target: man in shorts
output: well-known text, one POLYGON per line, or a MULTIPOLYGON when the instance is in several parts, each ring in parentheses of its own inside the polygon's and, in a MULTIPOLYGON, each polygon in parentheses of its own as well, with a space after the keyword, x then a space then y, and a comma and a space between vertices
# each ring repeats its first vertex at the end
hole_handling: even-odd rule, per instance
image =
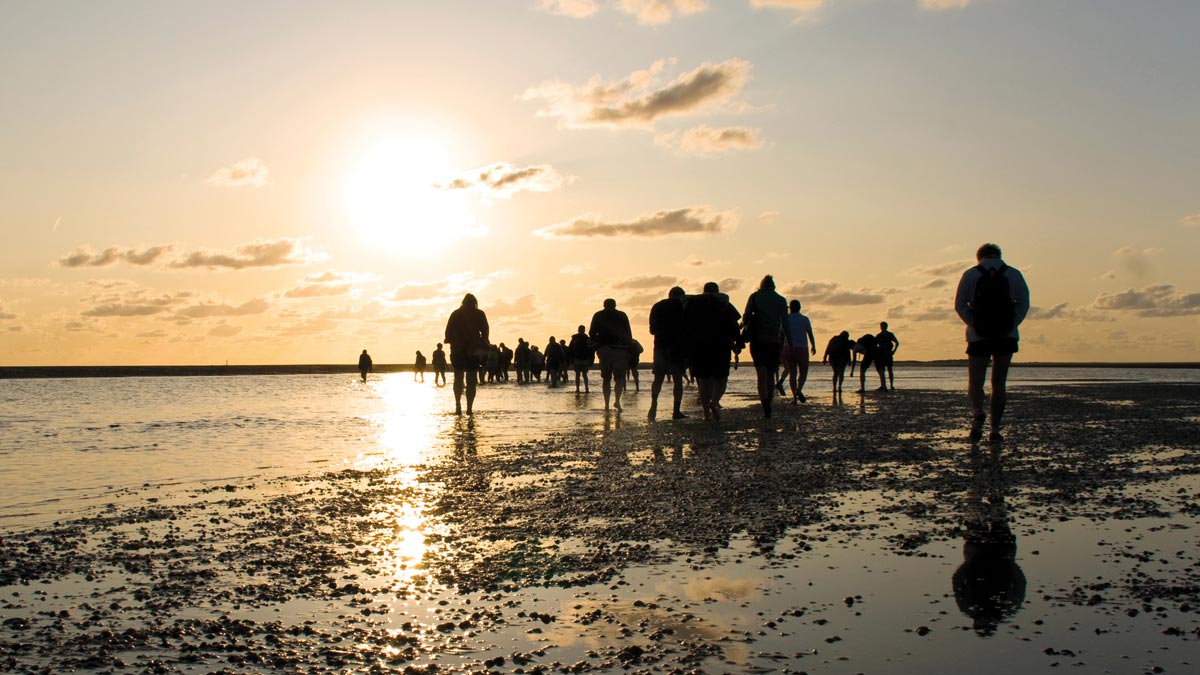
MULTIPOLYGON (((895 390, 893 369, 894 359, 894 353, 898 350, 899 342, 895 335, 889 331, 887 322, 880 322, 880 332, 876 335, 877 341, 877 367, 882 370, 886 370, 888 383, 893 391, 895 390)), ((887 388, 881 384, 880 391, 887 388)))
POLYGON ((1006 402, 1006 380, 1013 356, 1018 350, 1019 335, 1018 328, 1030 309, 1029 289, 1020 271, 1004 264, 1000 247, 988 242, 977 250, 978 265, 965 271, 958 286, 955 299, 955 311, 966 325, 968 365, 968 398, 973 413, 969 437, 974 442, 981 440, 985 421, 983 384, 990 364, 992 368, 990 412, 991 416, 989 441, 1002 442, 1001 424, 1006 402))
POLYGON ((684 391, 684 373, 687 364, 684 346, 682 341, 684 332, 683 322, 685 290, 677 286, 670 289, 667 298, 659 301, 652 306, 649 316, 649 331, 654 336, 653 357, 653 379, 651 389, 651 403, 647 418, 653 422, 656 416, 658 399, 666 375, 672 376, 673 390, 673 408, 672 419, 681 419, 687 416, 680 410, 684 391))
MULTIPOLYGON (((794 404, 806 401, 803 390, 808 375, 811 355, 815 355, 815 339, 813 335, 810 318, 801 313, 801 302, 794 298, 789 304, 789 313, 787 317, 790 339, 783 347, 782 358, 786 371, 783 375, 789 379, 794 404)), ((779 384, 784 380, 781 376, 779 384)))
POLYGON ((602 389, 606 411, 610 409, 610 397, 617 412, 622 410, 620 399, 625 387, 626 374, 629 364, 629 350, 633 342, 632 334, 628 316, 622 311, 616 309, 616 301, 611 298, 603 300, 603 309, 593 315, 588 333, 595 347, 602 378, 602 389))
POLYGON ((468 293, 464 297, 460 307, 452 312, 448 320, 445 331, 445 342, 452 346, 450 359, 453 370, 453 389, 455 397, 455 415, 462 415, 461 400, 464 391, 464 373, 466 377, 465 388, 468 415, 472 414, 478 379, 478 371, 484 362, 489 344, 489 326, 485 313, 478 308, 478 302, 473 294, 468 293))

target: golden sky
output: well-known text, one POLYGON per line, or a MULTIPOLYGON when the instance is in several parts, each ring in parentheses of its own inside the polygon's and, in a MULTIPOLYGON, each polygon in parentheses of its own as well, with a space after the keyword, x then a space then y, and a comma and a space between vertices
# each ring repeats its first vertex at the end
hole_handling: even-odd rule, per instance
POLYGON ((1022 361, 1195 361, 1200 325, 1200 170, 1199 3, 1189 0, 563 0, 448 2, 10 2, 0 35, 0 365, 350 363, 366 347, 379 363, 411 362, 416 349, 429 355, 464 293, 473 292, 492 322, 494 342, 568 337, 612 296, 648 348, 647 309, 677 283, 692 293, 716 280, 740 308, 765 273, 812 318, 819 351, 836 331, 871 332, 885 319, 901 341, 898 359, 961 358, 965 339, 952 305, 955 284, 982 242, 996 241, 1030 284, 1034 308, 1022 329, 1022 361))

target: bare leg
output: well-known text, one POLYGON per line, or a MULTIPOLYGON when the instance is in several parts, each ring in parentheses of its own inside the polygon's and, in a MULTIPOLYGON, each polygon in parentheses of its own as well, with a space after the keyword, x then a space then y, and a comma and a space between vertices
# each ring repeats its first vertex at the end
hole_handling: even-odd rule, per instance
POLYGON ((468 372, 466 386, 467 415, 472 414, 473 406, 473 402, 475 398, 478 381, 477 373, 474 369, 468 372))
POLYGON ((991 358, 986 356, 968 356, 968 398, 972 413, 972 423, 971 434, 972 438, 977 440, 982 434, 982 424, 986 417, 984 410, 984 396, 983 385, 987 375, 987 371, 991 358))
POLYGON ((648 420, 654 420, 656 416, 658 398, 660 394, 665 377, 665 373, 654 373, 651 385, 651 403, 648 412, 648 420))
POLYGON ((993 360, 993 368, 991 388, 991 430, 995 433, 999 432, 1006 404, 1006 382, 1012 359, 1011 353, 1003 355, 994 355, 993 360))
POLYGON ((603 369, 601 373, 602 377, 602 391, 605 410, 610 409, 610 403, 613 373, 611 369, 603 369))
POLYGON ((673 378, 673 417, 678 418, 682 417, 681 407, 684 391, 684 385, 682 373, 673 378))
POLYGON ((719 421, 720 417, 720 401, 726 390, 728 378, 715 378, 712 387, 712 397, 710 405, 714 421, 719 421))
POLYGON ((617 411, 622 411, 621 401, 621 397, 626 387, 627 372, 614 369, 613 375, 614 383, 613 391, 614 397, 614 406, 617 411))
POLYGON ((461 415, 461 400, 464 388, 463 381, 463 372, 461 369, 455 368, 453 375, 453 389, 455 400, 455 415, 461 415))

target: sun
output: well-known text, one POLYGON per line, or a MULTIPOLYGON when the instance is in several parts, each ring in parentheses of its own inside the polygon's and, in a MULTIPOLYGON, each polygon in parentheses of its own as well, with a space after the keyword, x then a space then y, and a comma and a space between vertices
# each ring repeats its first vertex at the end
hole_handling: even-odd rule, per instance
POLYGON ((346 176, 344 187, 344 202, 347 221, 364 243, 399 253, 419 254, 438 251, 454 240, 470 235, 478 229, 464 196, 443 186, 452 172, 446 151, 434 141, 422 139, 391 139, 376 143, 360 156, 346 176))

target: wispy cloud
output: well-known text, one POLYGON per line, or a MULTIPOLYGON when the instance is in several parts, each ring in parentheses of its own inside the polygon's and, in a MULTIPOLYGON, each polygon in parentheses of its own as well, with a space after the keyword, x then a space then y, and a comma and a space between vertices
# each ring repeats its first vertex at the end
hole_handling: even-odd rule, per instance
POLYGON ((707 3, 703 0, 619 0, 617 7, 619 11, 636 17, 639 23, 654 25, 662 24, 670 21, 677 15, 689 15, 707 10, 707 3))
POLYGON ((1196 213, 1185 217, 1180 220, 1181 224, 1189 227, 1193 227, 1200 228, 1200 213, 1196 213))
POLYGON ((111 297, 82 312, 82 316, 96 318, 127 317, 142 317, 164 313, 185 302, 194 295, 190 292, 183 291, 172 294, 163 294, 153 297, 149 297, 144 289, 139 289, 128 293, 121 297, 111 297))
POLYGON ((960 274, 974 265, 969 260, 957 260, 948 262, 929 265, 915 266, 905 271, 907 275, 922 276, 944 277, 960 274))
POLYGON ((803 281, 780 290, 781 294, 789 298, 794 297, 800 299, 803 304, 820 303, 828 305, 848 306, 882 304, 886 297, 880 292, 867 289, 850 290, 843 287, 838 282, 818 281, 803 281))
POLYGON ((586 18, 595 14, 599 9, 599 4, 594 0, 539 0, 538 9, 554 14, 576 18, 586 18))
POLYGON ((1093 301, 1093 307, 1103 310, 1129 311, 1143 317, 1166 317, 1195 315, 1200 314, 1200 293, 1177 291, 1172 284, 1160 284, 1114 293, 1102 293, 1093 301))
POLYGON ((571 264, 565 265, 558 270, 560 274, 579 275, 595 269, 595 265, 589 263, 587 264, 571 264))
POLYGON ((118 246, 112 246, 99 253, 93 253, 89 246, 85 245, 58 260, 58 264, 63 267, 71 268, 90 267, 102 267, 114 265, 120 262, 142 266, 152 265, 156 262, 173 247, 169 245, 150 246, 141 248, 130 248, 118 246))
POLYGON ((262 314, 270 308, 270 303, 264 298, 255 298, 240 305, 234 306, 227 303, 202 303, 193 305, 176 310, 176 315, 192 319, 201 319, 215 317, 242 316, 262 314))
POLYGON ((735 229, 738 221, 736 211, 719 212, 705 206, 671 210, 665 210, 642 215, 632 221, 605 221, 599 215, 589 214, 537 230, 534 234, 546 238, 599 238, 622 237, 656 237, 681 234, 694 235, 710 235, 728 232, 735 229))
POLYGON ((202 250, 194 252, 181 259, 171 263, 171 268, 193 268, 216 269, 221 268, 238 270, 250 268, 264 268, 307 264, 325 259, 326 255, 303 246, 301 240, 290 238, 281 238, 272 240, 258 240, 237 246, 230 250, 202 250))
POLYGON ((221 323, 209 330, 207 335, 214 337, 232 337, 242 332, 242 327, 236 325, 225 323, 221 323))
POLYGON ((944 303, 936 304, 911 302, 908 302, 894 306, 888 308, 886 314, 887 319, 903 319, 910 322, 944 322, 957 321, 958 317, 953 310, 944 303))
POLYGON ((640 275, 613 281, 610 285, 612 289, 654 289, 667 288, 674 285, 678 282, 678 278, 670 275, 640 275))
POLYGON ((506 162, 499 162, 469 171, 445 184, 437 186, 445 190, 461 190, 476 193, 485 199, 509 199, 514 194, 521 191, 540 192, 548 192, 558 189, 571 181, 573 177, 562 175, 549 165, 534 165, 526 167, 518 167, 506 162))
POLYGON ((970 4, 972 0, 919 0, 920 7, 927 10, 937 11, 955 9, 961 9, 966 7, 970 4))
POLYGON ((11 320, 17 318, 16 314, 6 311, 4 303, 0 302, 0 320, 11 320))
POLYGON ((552 81, 529 88, 523 95, 525 100, 542 100, 546 105, 537 112, 537 116, 558 118, 568 128, 604 127, 615 128, 652 128, 655 121, 664 117, 688 115, 729 103, 740 93, 750 76, 751 63, 740 59, 733 59, 715 64, 706 63, 680 76, 663 86, 658 86, 659 77, 669 62, 661 59, 645 70, 635 71, 620 82, 604 83, 598 76, 581 85, 552 81))
POLYGON ((284 292, 284 297, 293 299, 342 295, 349 294, 356 285, 379 280, 374 274, 328 271, 310 274, 301 279, 296 286, 284 292))
POLYGON ((224 188, 240 188, 257 189, 271 184, 269 180, 269 173, 262 160, 256 157, 247 157, 229 166, 220 168, 205 181, 211 185, 224 188))
POLYGON ((776 211, 765 211, 759 214, 758 219, 761 223, 768 224, 773 223, 778 217, 779 213, 776 211))
POLYGON ((529 294, 510 301, 503 299, 497 299, 486 308, 487 315, 492 318, 504 318, 532 319, 541 315, 536 303, 536 296, 529 294))
POLYGON ((1113 254, 1129 272, 1140 279, 1148 277, 1152 269, 1152 263, 1151 256, 1159 251, 1155 249, 1139 249, 1132 246, 1124 246, 1117 250, 1113 254))
POLYGON ((700 156, 712 156, 742 150, 754 150, 763 147, 760 130, 748 127, 729 127, 715 128, 701 125, 688 130, 681 134, 674 132, 659 135, 655 139, 656 144, 686 154, 700 156))

